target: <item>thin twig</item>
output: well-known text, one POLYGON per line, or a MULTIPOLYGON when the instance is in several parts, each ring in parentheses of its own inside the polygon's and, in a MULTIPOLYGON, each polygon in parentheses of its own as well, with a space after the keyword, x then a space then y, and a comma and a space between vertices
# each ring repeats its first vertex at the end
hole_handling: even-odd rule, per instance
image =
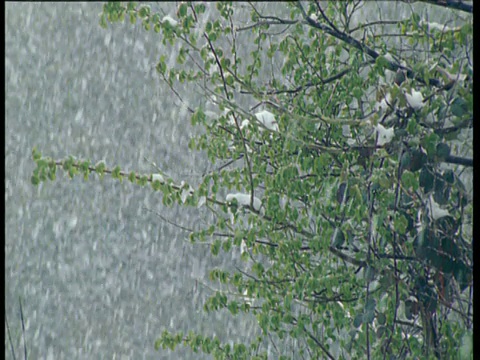
POLYGON ((23 310, 20 296, 19 298, 20 312, 22 328, 23 337, 24 351, 24 358, 25 360, 28 358, 27 354, 27 350, 25 334, 25 326, 24 321, 23 310))
POLYGON ((5 319, 7 330, 9 341, 11 349, 12 356, 14 360, 16 360, 15 351, 14 352, 13 342, 11 336, 10 328, 8 322, 6 311, 5 312, 5 319))
POLYGON ((335 359, 330 353, 324 345, 312 334, 304 327, 303 329, 312 340, 316 343, 329 359, 333 360, 335 359))

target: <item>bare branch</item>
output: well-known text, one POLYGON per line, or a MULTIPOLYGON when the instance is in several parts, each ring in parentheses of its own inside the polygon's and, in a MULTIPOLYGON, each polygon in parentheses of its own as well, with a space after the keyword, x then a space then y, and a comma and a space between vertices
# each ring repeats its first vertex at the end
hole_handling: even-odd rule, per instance
POLYGON ((461 0, 403 0, 403 1, 408 3, 421 2, 427 3, 432 5, 445 7, 450 9, 463 11, 466 12, 473 14, 473 5, 468 4, 461 0))
POLYGON ((466 158, 450 155, 449 156, 448 155, 444 161, 444 162, 454 164, 462 165, 470 167, 473 167, 473 159, 469 158, 466 158))
POLYGON ((303 329, 307 334, 319 347, 325 354, 329 359, 333 360, 335 359, 321 342, 312 334, 304 327, 303 329))
MULTIPOLYGON (((335 31, 335 29, 320 23, 308 16, 300 1, 297 4, 303 15, 306 22, 311 26, 319 29, 332 36, 365 53, 370 56, 373 60, 377 59, 380 55, 379 53, 364 44, 358 40, 347 34, 343 32, 335 31)), ((389 67, 392 71, 396 71, 399 69, 406 71, 409 78, 413 78, 423 84, 427 84, 424 78, 420 75, 414 72, 410 68, 400 65, 393 61, 386 60, 388 63, 389 67)), ((438 87, 441 86, 441 82, 437 79, 432 78, 428 80, 428 84, 438 87)))

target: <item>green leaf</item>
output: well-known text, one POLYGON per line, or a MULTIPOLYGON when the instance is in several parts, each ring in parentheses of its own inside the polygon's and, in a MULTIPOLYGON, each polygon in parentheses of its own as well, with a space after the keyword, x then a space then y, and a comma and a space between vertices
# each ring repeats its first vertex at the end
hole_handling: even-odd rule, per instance
POLYGON ((427 259, 429 253, 435 240, 435 235, 430 229, 426 228, 419 232, 415 239, 413 243, 414 250, 418 257, 423 260, 427 259))
POLYGON ((205 12, 206 8, 204 4, 199 4, 194 6, 195 10, 196 11, 198 15, 203 14, 205 12))
POLYGON ((377 320, 380 326, 381 325, 385 325, 386 323, 386 317, 384 313, 378 313, 377 316, 377 320))
POLYGON ((338 228, 336 228, 332 237, 332 246, 339 248, 345 243, 345 236, 342 230, 338 228))
POLYGON ((135 183, 136 181, 136 176, 135 172, 131 171, 133 172, 130 172, 128 179, 130 182, 135 183))
POLYGON ((165 61, 165 55, 162 55, 160 58, 159 62, 157 64, 156 68, 157 72, 163 75, 165 75, 167 68, 165 61))
POLYGON ((366 311, 363 315, 363 322, 365 323, 369 323, 371 324, 375 318, 375 312, 373 311, 366 311))
POLYGON ((228 240, 227 240, 222 243, 222 247, 223 251, 228 252, 231 250, 232 246, 232 242, 228 240))
POLYGON ((389 66, 389 61, 383 56, 378 56, 375 60, 375 65, 380 69, 382 69, 389 66))
POLYGON ((129 19, 131 24, 134 25, 136 24, 137 18, 136 13, 132 11, 132 12, 129 13, 129 19))
POLYGON ((434 133, 430 133, 432 134, 427 135, 422 139, 421 143, 423 147, 426 151, 428 156, 431 158, 436 154, 436 150, 438 141, 439 141, 439 136, 434 133))
POLYGON ((120 179, 121 175, 120 174, 121 170, 120 166, 116 166, 113 170, 111 175, 112 175, 113 180, 114 179, 120 179))
POLYGON ((211 247, 211 251, 212 255, 216 256, 218 255, 220 250, 221 244, 220 240, 216 240, 212 243, 211 247))
POLYGON ((90 162, 88 161, 84 161, 82 162, 81 162, 80 166, 80 170, 84 173, 88 172, 90 164, 90 162))
POLYGON ((406 188, 410 188, 414 190, 415 192, 418 188, 419 184, 416 176, 411 172, 407 170, 405 171, 404 171, 401 177, 402 181, 402 183, 406 188))
POLYGON ((402 169, 409 169, 411 165, 411 157, 410 152, 407 151, 402 154, 401 161, 400 161, 402 169))
POLYGON ((127 11, 130 11, 135 10, 136 6, 137 8, 137 4, 138 3, 134 2, 131 1, 127 3, 127 11))
POLYGON ((473 277, 473 270, 462 261, 457 261, 453 270, 453 273, 456 280, 460 288, 461 293, 462 292, 471 284, 473 277))
POLYGON ((427 162, 427 157, 425 153, 420 149, 416 149, 416 150, 411 151, 410 156, 411 160, 410 161, 410 171, 415 172, 421 169, 427 162))
POLYGON ((444 160, 445 159, 450 155, 450 146, 444 143, 438 143, 436 147, 436 154, 439 158, 444 160))
POLYGON ((138 14, 141 18, 147 18, 150 14, 150 7, 148 6, 144 6, 139 9, 138 14))
POLYGON ((450 193, 451 187, 445 182, 441 176, 437 176, 435 180, 434 187, 434 191, 433 196, 435 201, 440 205, 444 205, 448 204, 448 201, 450 197, 450 193))
POLYGON ((363 89, 357 87, 353 88, 352 93, 352 94, 356 99, 360 100, 362 98, 364 91, 363 89))
POLYGON ((35 146, 32 151, 32 157, 34 161, 36 161, 42 158, 41 154, 35 146))
POLYGON ((229 303, 227 307, 230 312, 232 315, 236 315, 239 311, 239 304, 237 302, 233 301, 229 303))
POLYGON ((396 217, 394 223, 395 230, 401 235, 403 235, 407 232, 408 222, 404 215, 400 215, 396 217))
POLYGON ((98 173, 96 174, 103 175, 105 170, 106 166, 104 162, 100 162, 98 163, 97 163, 95 167, 95 171, 98 173))
POLYGON ((376 301, 374 298, 368 298, 366 303, 365 306, 366 311, 374 311, 376 307, 377 302, 376 301))
POLYGON ((144 175, 139 178, 141 179, 137 179, 137 184, 139 184, 141 186, 145 186, 148 182, 148 176, 144 175))
POLYGON ((427 167, 423 167, 420 173, 419 178, 419 184, 423 189, 424 193, 428 194, 434 187, 434 176, 431 170, 427 167))
POLYGON ((34 175, 32 175, 31 180, 32 185, 37 186, 39 185, 40 181, 38 176, 34 175))
POLYGON ((363 315, 363 313, 359 313, 361 314, 356 315, 353 322, 353 326, 357 328, 361 326, 364 320, 363 315))
POLYGON ((451 104, 451 111, 453 115, 460 118, 467 114, 470 114, 470 110, 467 102, 464 98, 458 97, 454 99, 454 100, 451 104))
MULTIPOLYGON (((56 164, 53 160, 49 162, 48 167, 49 177, 55 177, 56 172, 57 168, 57 166, 56 164)), ((89 172, 88 168, 87 171, 88 172, 89 172)), ((53 180, 55 179, 50 179, 53 180)))
POLYGON ((414 136, 418 134, 418 125, 416 121, 412 118, 411 117, 408 121, 407 126, 407 131, 409 134, 414 136))
POLYGON ((187 12, 187 5, 188 4, 184 3, 180 5, 178 12, 178 16, 182 18, 186 16, 187 12))
POLYGON ((455 180, 455 175, 453 171, 454 170, 449 169, 444 172, 443 177, 446 182, 451 185, 454 184, 455 180))
POLYGON ((107 16, 105 14, 101 14, 99 22, 99 26, 104 29, 108 28, 107 27, 107 16))
POLYGON ((386 326, 379 326, 376 331, 376 335, 377 339, 382 339, 380 338, 384 337, 385 333, 387 333, 387 329, 388 330, 386 326))
POLYGON ((370 282, 374 280, 375 278, 375 269, 373 267, 369 266, 368 265, 365 269, 365 271, 364 276, 366 281, 370 282))

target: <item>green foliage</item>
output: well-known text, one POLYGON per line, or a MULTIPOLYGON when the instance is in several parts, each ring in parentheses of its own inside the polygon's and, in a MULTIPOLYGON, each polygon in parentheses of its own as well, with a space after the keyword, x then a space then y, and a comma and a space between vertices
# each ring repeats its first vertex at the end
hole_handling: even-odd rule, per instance
POLYGON ((103 162, 96 165, 70 157, 62 161, 53 161, 34 149, 31 155, 37 166, 32 177, 32 184, 55 179, 58 165, 71 177, 82 173, 86 180, 91 173, 144 185, 150 182, 154 190, 162 192, 164 205, 206 206, 215 216, 214 223, 189 235, 192 242, 208 242, 213 256, 241 249, 245 267, 240 271, 211 270, 209 280, 218 287, 204 305, 206 312, 227 310, 234 316, 244 312, 256 316, 261 336, 248 344, 222 344, 217 338, 204 335, 163 332, 154 347, 173 350, 181 344, 219 359, 264 359, 266 342, 289 339, 296 345, 280 347, 275 358, 364 358, 367 351, 373 359, 391 355, 401 358, 453 358, 452 350, 461 346, 465 354, 470 351, 467 334, 471 333, 472 313, 460 304, 471 303, 472 271, 471 200, 456 170, 445 169, 442 164, 450 161, 455 137, 472 127, 473 109, 471 56, 472 24, 470 17, 459 28, 440 28, 424 21, 416 11, 390 25, 403 35, 398 44, 382 34, 387 24, 373 22, 354 29, 351 20, 358 6, 357 2, 302 3, 277 3, 274 16, 260 4, 238 5, 228 1, 211 4, 183 2, 178 5, 175 21, 152 12, 149 6, 133 3, 105 3, 100 18, 101 27, 129 18, 131 25, 139 18, 146 32, 152 27, 166 47, 180 44, 176 66, 169 67, 163 54, 155 69, 172 89, 178 83, 200 84, 210 102, 218 104, 219 113, 213 116, 200 107, 191 116, 191 124, 206 129, 190 141, 189 148, 204 151, 212 162, 228 161, 231 165, 205 175, 197 189, 171 180, 154 180, 154 176, 123 172, 119 166, 109 169, 103 162), (254 109, 261 105, 275 117, 278 128, 268 128, 243 103, 254 109), (240 192, 248 198, 248 204, 240 197, 222 201, 224 192, 240 192), (253 44, 251 53, 245 54, 241 44, 253 44), (215 16, 202 20, 208 6, 215 16), (416 105, 409 96, 418 93, 421 98, 416 105), (262 205, 251 208, 255 197, 262 205), (445 57, 453 64, 450 69, 444 62, 445 57), (242 158, 243 166, 233 166, 242 158), (241 22, 249 15, 250 23, 241 22))

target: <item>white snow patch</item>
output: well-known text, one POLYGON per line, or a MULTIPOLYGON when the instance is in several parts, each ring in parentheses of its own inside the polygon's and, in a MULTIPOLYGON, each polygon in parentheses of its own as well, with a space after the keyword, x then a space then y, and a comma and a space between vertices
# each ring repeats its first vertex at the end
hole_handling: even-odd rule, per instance
POLYGON ((378 111, 382 110, 386 110, 389 108, 389 104, 391 104, 391 96, 389 92, 381 101, 376 103, 375 106, 375 110, 378 111))
POLYGON ((390 62, 394 63, 396 62, 393 57, 390 53, 386 53, 384 57, 390 62))
MULTIPOLYGON (((251 195, 250 194, 240 193, 231 193, 226 196, 226 201, 229 202, 233 201, 233 199, 236 199, 239 205, 246 206, 250 206, 251 195)), ((254 197, 253 204, 253 208, 258 211, 260 210, 261 204, 262 206, 261 200, 256 197, 254 197)))
POLYGON ((209 97, 205 104, 206 109, 209 110, 214 110, 218 109, 218 104, 217 99, 215 95, 213 95, 209 97))
POLYGON ((413 89, 412 88, 411 93, 412 94, 406 93, 405 92, 406 99, 408 103, 412 108, 416 110, 421 108, 424 106, 422 93, 413 89))
POLYGON ((232 114, 232 110, 228 108, 225 108, 225 109, 222 116, 228 116, 227 123, 229 125, 235 125, 235 120, 232 114), (228 115, 229 113, 231 114, 229 115, 228 115))
POLYGON ((436 70, 447 77, 449 80, 453 81, 457 81, 461 83, 462 83, 466 80, 467 76, 466 74, 462 74, 458 73, 459 74, 453 74, 449 72, 445 69, 438 65, 436 65, 435 67, 435 71, 436 70))
POLYGON ((420 25, 427 25, 429 29, 434 29, 443 32, 454 31, 455 29, 451 27, 441 24, 434 22, 429 22, 422 20, 420 21, 420 25))
POLYGON ((256 113, 255 116, 260 123, 262 124, 269 130, 278 132, 279 128, 274 115, 268 111, 264 110, 263 111, 256 113))
POLYGON ((190 186, 187 188, 182 189, 181 197, 182 203, 186 203, 185 202, 187 198, 187 197, 193 195, 194 189, 190 186))
POLYGON ((246 120, 243 120, 241 124, 240 129, 242 129, 249 126, 250 123, 249 120, 245 119, 246 120))
POLYGON ((218 118, 219 115, 216 113, 212 111, 208 110, 204 111, 204 114, 209 118, 214 119, 218 118))
POLYGON ((201 196, 203 197, 200 197, 198 202, 197 207, 198 208, 202 207, 206 202, 206 196, 201 196))
POLYGON ((152 174, 152 182, 158 180, 161 184, 165 183, 164 177, 160 174, 152 174))
POLYGON ((441 209, 439 204, 435 202, 431 194, 430 197, 430 212, 433 219, 434 220, 436 220, 446 216, 448 216, 450 215, 448 211, 448 210, 441 209))
POLYGON ((253 302, 254 299, 248 296, 249 294, 248 295, 248 291, 246 288, 243 292, 244 299, 247 304, 251 306, 252 306, 253 302))
MULTIPOLYGON (((230 141, 228 144, 228 149, 233 152, 236 151, 237 148, 233 141, 230 141)), ((247 152, 251 154, 253 152, 251 147, 247 144, 246 145, 247 152)), ((240 144, 240 146, 242 149, 243 151, 243 145, 240 144)))
POLYGON ((247 246, 245 240, 242 239, 240 249, 242 254, 246 252, 247 250, 247 246))
POLYGON ((167 22, 172 26, 175 26, 179 23, 171 17, 172 16, 167 15, 163 17, 162 22, 162 23, 167 22))
POLYGON ((370 284, 369 290, 371 291, 375 291, 380 285, 380 282, 377 280, 373 280, 370 284))
POLYGON ((386 129, 383 125, 379 124, 375 127, 375 128, 378 134, 378 136, 377 145, 381 146, 390 142, 392 139, 394 135, 394 129, 393 127, 386 129))

